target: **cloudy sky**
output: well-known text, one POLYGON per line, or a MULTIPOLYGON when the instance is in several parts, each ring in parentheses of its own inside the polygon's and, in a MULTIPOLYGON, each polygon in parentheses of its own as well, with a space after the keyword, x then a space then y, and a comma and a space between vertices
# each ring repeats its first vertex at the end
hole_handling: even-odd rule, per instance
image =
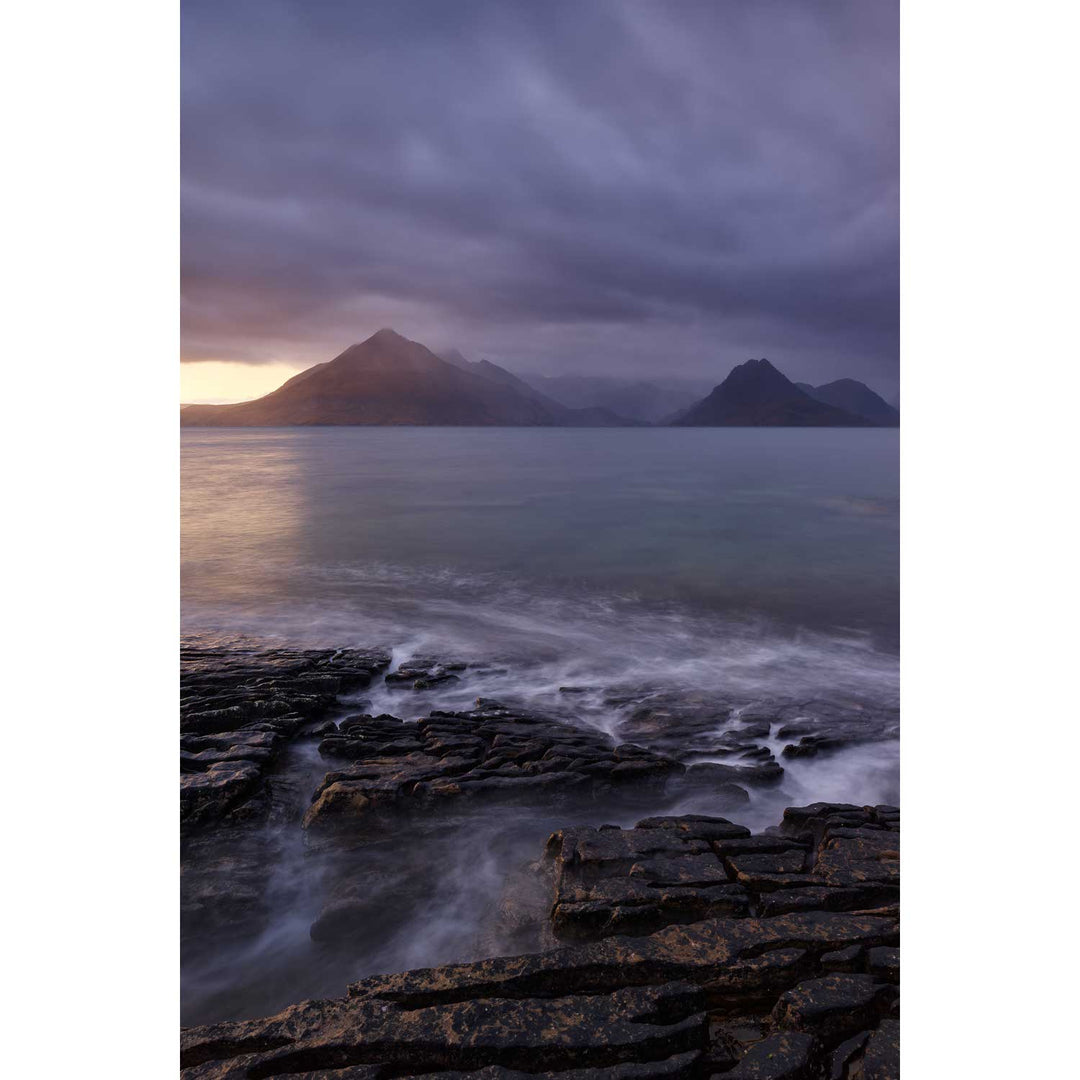
POLYGON ((185 400, 232 400, 256 395, 386 325, 435 348, 453 346, 520 371, 721 379, 736 362, 765 355, 792 378, 816 382, 852 375, 891 397, 896 392, 899 336, 898 15, 894 0, 469 0, 182 0, 182 369, 185 400))

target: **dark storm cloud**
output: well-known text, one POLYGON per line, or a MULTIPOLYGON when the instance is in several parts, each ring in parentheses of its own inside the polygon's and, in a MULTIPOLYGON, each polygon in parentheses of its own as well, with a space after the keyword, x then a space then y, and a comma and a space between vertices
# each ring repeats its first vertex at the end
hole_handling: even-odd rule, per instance
POLYGON ((183 11, 183 312, 185 357, 315 362, 386 324, 435 346, 450 344, 521 368, 719 376, 747 356, 767 355, 794 377, 821 381, 850 373, 890 390, 895 384, 898 347, 898 126, 897 11, 893 2, 567 0, 563 2, 412 0, 359 3, 185 0, 183 11))

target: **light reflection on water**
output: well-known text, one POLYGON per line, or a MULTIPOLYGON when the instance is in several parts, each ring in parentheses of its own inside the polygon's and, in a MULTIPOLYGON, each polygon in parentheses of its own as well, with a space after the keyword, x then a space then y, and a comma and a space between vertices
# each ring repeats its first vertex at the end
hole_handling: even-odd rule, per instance
MULTIPOLYGON (((845 429, 543 429, 323 428, 278 430, 184 430, 182 436, 182 580, 184 625, 297 635, 392 635, 390 644, 492 617, 494 639, 505 631, 509 608, 522 613, 571 599, 586 618, 597 606, 628 610, 774 618, 788 627, 867 632, 888 650, 896 645, 898 562, 898 432, 845 429)), ((555 620, 570 632, 577 613, 568 607, 555 620)))

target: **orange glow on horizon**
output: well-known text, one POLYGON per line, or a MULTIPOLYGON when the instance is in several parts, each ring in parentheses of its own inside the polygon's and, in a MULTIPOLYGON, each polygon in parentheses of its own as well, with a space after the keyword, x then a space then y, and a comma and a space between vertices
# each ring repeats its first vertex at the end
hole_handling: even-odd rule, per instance
POLYGON ((200 361, 181 363, 180 388, 180 400, 182 404, 208 403, 230 403, 254 399, 265 395, 302 370, 305 366, 284 362, 272 362, 258 365, 227 361, 200 361))

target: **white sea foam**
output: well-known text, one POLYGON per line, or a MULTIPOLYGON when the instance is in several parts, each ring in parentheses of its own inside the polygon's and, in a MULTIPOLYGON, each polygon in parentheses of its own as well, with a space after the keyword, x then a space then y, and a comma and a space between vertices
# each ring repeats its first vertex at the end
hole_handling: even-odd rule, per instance
MULTIPOLYGON (((446 570, 422 571, 380 564, 367 568, 316 568, 310 572, 315 596, 322 592, 317 583, 332 575, 338 585, 333 599, 291 600, 258 608, 191 604, 185 610, 185 630, 227 629, 261 638, 308 645, 392 648, 395 664, 423 655, 487 665, 474 671, 458 688, 433 694, 440 707, 458 706, 478 696, 511 697, 539 706, 566 705, 559 686, 651 685, 720 693, 733 700, 758 698, 863 700, 894 707, 898 697, 898 662, 895 654, 875 649, 869 635, 855 630, 790 630, 765 617, 720 615, 683 604, 646 602, 632 595, 579 592, 574 596, 531 588, 499 575, 464 575, 446 570)), ((579 697, 578 706, 596 709, 596 697, 579 697)))

